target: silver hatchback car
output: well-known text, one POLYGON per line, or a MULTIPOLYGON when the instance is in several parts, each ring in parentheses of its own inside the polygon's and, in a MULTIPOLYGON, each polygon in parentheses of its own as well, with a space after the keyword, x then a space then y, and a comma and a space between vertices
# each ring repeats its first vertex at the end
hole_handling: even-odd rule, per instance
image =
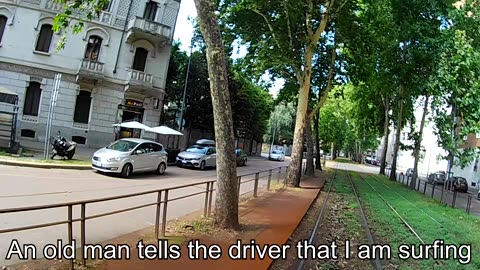
POLYGON ((162 144, 157 143, 149 140, 130 138, 118 140, 103 148, 95 152, 92 158, 92 168, 98 171, 110 173, 120 173, 122 177, 127 178, 136 172, 155 171, 162 176, 165 172, 167 167, 167 154, 162 144))

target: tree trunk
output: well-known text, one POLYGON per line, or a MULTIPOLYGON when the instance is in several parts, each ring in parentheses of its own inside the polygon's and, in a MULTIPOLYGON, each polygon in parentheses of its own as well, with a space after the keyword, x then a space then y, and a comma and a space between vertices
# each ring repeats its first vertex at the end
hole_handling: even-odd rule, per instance
POLYGON ((317 112, 316 117, 315 115, 314 125, 315 135, 316 151, 315 168, 318 170, 322 171, 321 163, 320 146, 319 128, 319 124, 320 112, 317 112))
POLYGON ((384 133, 384 137, 383 144, 384 146, 382 150, 382 158, 380 166, 380 174, 385 175, 386 162, 387 158, 388 146, 389 138, 389 121, 390 123, 389 114, 389 110, 390 110, 389 106, 389 102, 390 102, 388 97, 386 97, 385 100, 385 114, 384 133))
POLYGON ((312 176, 312 178, 315 174, 314 169, 315 171, 314 164, 314 160, 313 162, 314 157, 313 148, 314 148, 312 134, 310 117, 307 117, 306 125, 305 129, 306 143, 307 149, 306 164, 306 168, 305 175, 308 176, 312 176))
POLYGON ((332 146, 332 160, 335 160, 337 157, 337 147, 336 143, 333 143, 332 146))
POLYGON ((307 109, 309 93, 310 90, 311 62, 310 65, 306 66, 305 74, 308 75, 308 79, 305 79, 299 90, 299 94, 298 101, 294 134, 293 145, 291 159, 287 176, 287 186, 292 187, 299 187, 300 181, 300 174, 302 165, 303 147, 303 141, 305 126, 305 122, 307 114, 307 109))
POLYGON ((215 134, 216 138, 217 188, 214 220, 216 227, 239 230, 238 213, 238 184, 236 170, 235 143, 232 113, 230 101, 230 96, 228 84, 228 76, 224 48, 215 10, 214 1, 206 0, 194 0, 198 16, 200 29, 205 41, 207 54, 207 60, 214 118, 215 134))
MULTIPOLYGON (((392 164, 391 168, 390 179, 391 180, 395 181, 396 179, 396 172, 397 158, 400 145, 400 139, 402 127, 403 107, 403 102, 401 98, 399 98, 398 105, 399 110, 398 112, 398 116, 397 123, 395 140, 392 164)), ((402 85, 400 85, 400 93, 402 93, 402 85)))
POLYGON ((415 142, 414 153, 414 165, 412 179, 410 182, 409 186, 411 189, 415 189, 416 185, 416 181, 418 176, 418 164, 420 151, 422 140, 423 132, 425 121, 426 116, 428 109, 429 98, 428 94, 425 98, 425 100, 422 117, 420 125, 419 132, 417 139, 415 142))

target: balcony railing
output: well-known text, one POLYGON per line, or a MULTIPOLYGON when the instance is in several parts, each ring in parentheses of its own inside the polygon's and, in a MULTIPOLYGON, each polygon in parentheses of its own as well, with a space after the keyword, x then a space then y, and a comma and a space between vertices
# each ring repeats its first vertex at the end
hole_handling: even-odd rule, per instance
POLYGON ((46 0, 45 4, 45 8, 48 10, 50 10, 56 12, 63 10, 63 3, 59 3, 52 0, 46 0))
POLYGON ((110 24, 111 24, 112 16, 113 15, 109 12, 105 11, 101 11, 101 14, 100 12, 99 17, 94 19, 95 20, 101 23, 110 24))
MULTIPOLYGON (((46 0, 45 3, 45 9, 55 12, 59 12, 63 10, 64 5, 63 3, 59 3, 52 0, 46 0)), ((112 20, 112 15, 110 12, 106 11, 101 11, 98 17, 94 18, 93 19, 93 20, 98 22, 107 24, 111 24, 112 20)), ((79 13, 75 15, 82 15, 82 13, 79 13)), ((85 15, 84 13, 83 16, 85 15)))
POLYGON ((104 63, 103 63, 96 61, 85 59, 83 59, 81 63, 80 70, 81 71, 85 71, 93 73, 99 73, 103 74, 104 70, 104 63))
POLYGON ((162 24, 158 22, 149 21, 145 19, 138 17, 135 18, 131 20, 130 19, 128 26, 128 30, 131 31, 135 29, 140 29, 141 31, 150 33, 154 35, 165 37, 165 38, 170 39, 171 35, 171 27, 162 24))
POLYGON ((153 75, 143 72, 135 70, 129 70, 129 81, 142 84, 146 84, 151 85, 153 82, 153 75))

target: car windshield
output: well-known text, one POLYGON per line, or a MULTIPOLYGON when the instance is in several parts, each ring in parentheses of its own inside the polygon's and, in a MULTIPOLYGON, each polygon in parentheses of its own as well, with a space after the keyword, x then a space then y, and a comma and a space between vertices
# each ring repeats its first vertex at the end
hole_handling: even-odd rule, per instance
POLYGON ((206 154, 208 148, 201 146, 192 146, 185 150, 188 152, 198 153, 202 154, 206 154))
POLYGON ((278 150, 273 150, 272 153, 275 154, 282 154, 282 151, 278 150))
POLYGON ((122 152, 128 152, 134 149, 138 144, 139 143, 131 141, 125 140, 119 140, 114 142, 105 148, 109 149, 114 150, 122 152))

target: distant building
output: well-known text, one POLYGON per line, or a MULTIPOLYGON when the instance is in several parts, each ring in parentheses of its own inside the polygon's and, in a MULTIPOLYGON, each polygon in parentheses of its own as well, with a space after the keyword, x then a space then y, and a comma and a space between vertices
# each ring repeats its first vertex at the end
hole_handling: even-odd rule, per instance
MULTIPOLYGON (((441 157, 448 155, 442 148, 438 146, 437 137, 434 133, 435 124, 426 120, 423 132, 422 147, 426 151, 421 151, 418 166, 418 171, 419 175, 424 176, 428 174, 439 170, 446 171, 449 163, 441 157)), ((406 150, 399 150, 397 158, 397 169, 400 171, 405 171, 409 168, 413 168, 414 163, 413 150, 404 151, 406 150)), ((393 153, 395 141, 396 130, 393 124, 390 128, 390 132, 388 141, 387 156, 386 161, 391 165, 393 161, 393 153)), ((407 145, 413 145, 413 141, 409 140, 409 136, 411 131, 411 127, 406 127, 402 129, 400 139, 402 144, 407 145)), ((415 112, 416 124, 417 131, 419 128, 423 111, 423 107, 419 105, 415 112)), ((380 146, 376 151, 378 160, 381 160, 382 156, 383 142, 384 142, 382 137, 380 146)), ((425 118, 428 119, 429 115, 425 118)))
MULTIPOLYGON (((438 146, 437 135, 434 133, 435 129, 435 123, 427 120, 423 131, 422 146, 425 151, 421 151, 418 167, 419 176, 425 176, 436 171, 448 171, 448 162, 445 158, 448 154, 444 149, 438 146)), ((458 166, 452 166, 452 175, 465 177, 469 183, 469 187, 479 187, 480 183, 480 172, 478 169, 480 158, 477 156, 473 163, 463 169, 458 166)), ((413 151, 407 151, 399 150, 397 161, 397 169, 404 172, 409 168, 413 168, 414 162, 413 151)), ((387 162, 391 164, 393 160, 393 150, 395 142, 395 129, 392 125, 390 132, 387 153, 387 162)), ((461 147, 465 148, 470 147, 480 147, 480 134, 471 134, 464 138, 465 144, 461 147)), ((409 136, 411 131, 410 127, 402 128, 400 139, 403 144, 409 145, 413 145, 413 141, 409 140, 409 136)), ((416 127, 418 131, 423 111, 422 105, 415 110, 416 127)), ((379 148, 376 152, 379 160, 381 158, 383 146, 383 137, 382 142, 379 148)), ((430 118, 428 114, 426 119, 430 118)))
MULTIPOLYGON (((68 139, 89 147, 98 147, 103 146, 115 139, 112 125, 119 122, 135 120, 150 126, 158 126, 165 93, 165 83, 170 55, 172 38, 181 0, 148 1, 144 0, 112 0, 95 20, 85 23, 83 32, 77 35, 69 35, 65 49, 57 52, 54 48, 62 35, 51 30, 55 14, 62 10, 62 5, 51 0, 0 0, 0 85, 19 94, 19 111, 17 127, 17 138, 23 146, 39 147, 45 139, 46 122, 55 73, 62 73, 62 79, 52 127, 53 134, 59 131, 68 139)), ((129 130, 122 130, 121 135, 125 137, 140 136, 129 130)), ((157 135, 146 133, 145 138, 153 138, 157 135)))

